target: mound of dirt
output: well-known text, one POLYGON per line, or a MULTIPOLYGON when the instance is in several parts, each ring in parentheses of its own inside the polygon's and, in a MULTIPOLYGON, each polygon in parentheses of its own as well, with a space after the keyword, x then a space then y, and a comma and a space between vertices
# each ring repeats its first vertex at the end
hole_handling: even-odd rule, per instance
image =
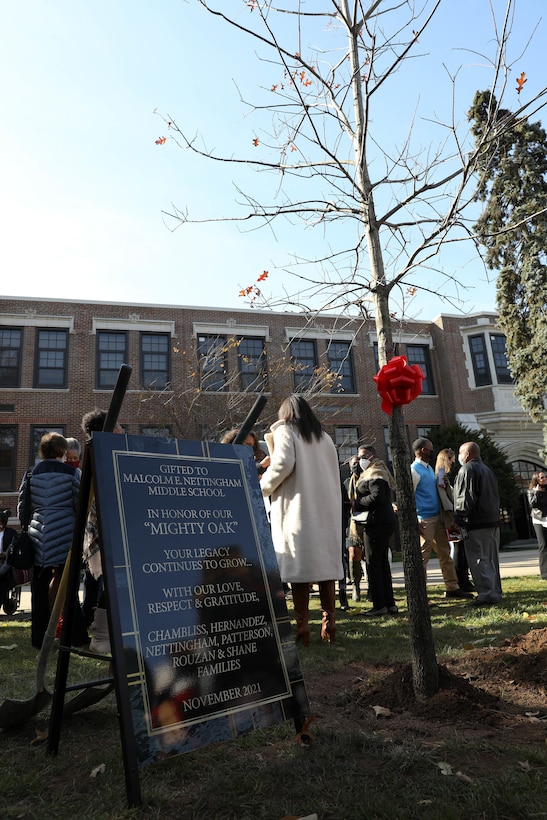
POLYGON ((544 750, 547 734, 547 629, 537 629, 507 641, 500 647, 473 648, 460 657, 452 659, 439 668, 439 690, 424 703, 414 698, 411 667, 400 663, 388 665, 351 664, 342 672, 336 674, 304 676, 313 713, 321 725, 380 733, 389 733, 390 739, 410 733, 434 740, 444 738, 451 732, 491 738, 494 734, 510 729, 513 744, 540 744, 544 750))

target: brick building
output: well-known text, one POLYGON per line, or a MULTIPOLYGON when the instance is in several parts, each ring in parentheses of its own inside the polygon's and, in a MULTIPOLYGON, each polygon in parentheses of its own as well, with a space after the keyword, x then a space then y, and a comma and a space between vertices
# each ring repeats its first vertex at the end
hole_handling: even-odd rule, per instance
MULTIPOLYGON (((332 315, 309 318, 299 313, 91 301, 79 303, 56 299, 0 298, 0 505, 14 508, 17 488, 25 468, 36 461, 38 442, 45 431, 55 430, 83 441, 80 424, 84 412, 97 406, 107 407, 120 363, 127 362, 134 368, 120 418, 127 433, 197 438, 216 438, 222 430, 241 423, 259 391, 270 398, 256 429, 262 433, 275 417, 281 399, 294 390, 313 392, 312 403, 338 447, 341 465, 354 451, 359 441, 375 442, 388 461, 387 422, 372 377, 378 370, 375 323, 332 315)), ((505 355, 505 338, 496 325, 495 312, 465 316, 441 315, 431 322, 410 322, 393 329, 400 353, 421 366, 426 377, 422 395, 404 410, 410 441, 433 427, 457 422, 488 432, 507 454, 521 487, 525 487, 533 470, 544 466, 538 455, 542 440, 541 429, 530 421, 516 398, 505 355)), ((524 507, 514 513, 521 538, 530 535, 524 507)))

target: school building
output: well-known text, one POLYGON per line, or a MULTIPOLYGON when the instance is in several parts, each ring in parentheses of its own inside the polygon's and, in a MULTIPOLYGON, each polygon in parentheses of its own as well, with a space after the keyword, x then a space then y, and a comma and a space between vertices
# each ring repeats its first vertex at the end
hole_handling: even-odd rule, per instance
MULTIPOLYGON (((0 506, 15 510, 17 491, 25 469, 36 462, 40 437, 51 429, 84 441, 80 426, 83 413, 95 407, 107 408, 120 364, 128 363, 133 369, 119 421, 129 434, 173 436, 192 439, 217 438, 221 432, 242 422, 258 393, 264 392, 269 400, 256 428, 260 437, 275 418, 280 401, 292 391, 305 392, 337 446, 341 465, 354 453, 359 442, 375 443, 378 453, 390 461, 386 418, 372 378, 378 370, 377 343, 374 323, 360 318, 322 314, 315 316, 250 308, 236 309, 13 297, 0 299, 0 506)), ((421 367, 425 375, 422 395, 404 409, 409 442, 435 427, 457 422, 489 434, 507 454, 519 486, 525 490, 533 471, 545 467, 538 454, 542 444, 542 426, 532 423, 516 398, 506 359, 504 335, 496 325, 495 312, 463 316, 442 314, 429 322, 393 323, 397 352, 421 367)), ((513 511, 513 525, 521 538, 533 537, 524 497, 518 510, 513 511)))

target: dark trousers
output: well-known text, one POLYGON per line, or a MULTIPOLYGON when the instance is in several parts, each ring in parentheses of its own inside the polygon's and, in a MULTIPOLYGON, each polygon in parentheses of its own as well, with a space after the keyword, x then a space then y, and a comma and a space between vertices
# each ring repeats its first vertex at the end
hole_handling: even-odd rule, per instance
POLYGON ((369 589, 369 593, 374 609, 381 609, 385 607, 393 607, 395 604, 393 591, 391 571, 389 563, 389 541, 394 529, 393 525, 374 524, 376 525, 366 526, 363 533, 363 537, 369 589))
POLYGON ((467 591, 472 591, 472 586, 470 578, 470 572, 466 554, 463 541, 455 541, 454 560, 458 581, 460 589, 467 591))
MULTIPOLYGON (((49 586, 54 574, 52 567, 42 567, 34 566, 31 583, 31 643, 34 648, 40 649, 47 629, 50 617, 49 592, 49 586)), ((78 601, 74 609, 74 619, 71 640, 73 646, 82 646, 89 642, 78 601)), ((59 567, 61 573, 63 568, 59 567)))
POLYGON ((539 563, 540 575, 543 580, 547 580, 547 528, 533 521, 534 530, 537 538, 539 550, 539 563))
POLYGON ((469 566, 478 595, 476 601, 483 603, 498 603, 502 597, 502 590, 499 566, 499 527, 491 527, 482 529, 470 530, 464 543, 469 566))

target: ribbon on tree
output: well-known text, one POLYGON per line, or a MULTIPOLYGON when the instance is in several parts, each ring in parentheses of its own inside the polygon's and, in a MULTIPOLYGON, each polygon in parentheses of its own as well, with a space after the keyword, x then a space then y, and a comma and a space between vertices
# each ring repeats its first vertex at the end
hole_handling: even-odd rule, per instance
POLYGON ((422 393, 422 383, 425 377, 419 365, 408 365, 406 358, 402 356, 395 356, 373 377, 382 400, 381 408, 386 414, 391 415, 393 406, 407 405, 422 393))

